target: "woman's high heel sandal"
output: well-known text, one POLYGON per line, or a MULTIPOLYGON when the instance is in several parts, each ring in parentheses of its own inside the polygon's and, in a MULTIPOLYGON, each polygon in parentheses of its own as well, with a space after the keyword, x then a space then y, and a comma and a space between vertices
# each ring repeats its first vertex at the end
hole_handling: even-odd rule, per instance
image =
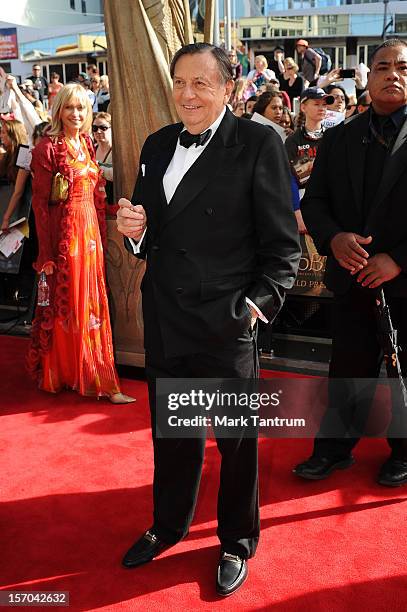
POLYGON ((131 397, 120 392, 114 394, 110 396, 109 397, 110 402, 114 404, 123 404, 132 403, 136 401, 136 398, 131 397))

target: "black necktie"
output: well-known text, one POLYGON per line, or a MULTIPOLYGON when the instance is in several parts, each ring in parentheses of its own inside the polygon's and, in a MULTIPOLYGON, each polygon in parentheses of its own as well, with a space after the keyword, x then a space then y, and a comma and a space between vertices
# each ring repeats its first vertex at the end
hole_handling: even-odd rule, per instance
POLYGON ((213 132, 209 129, 202 133, 203 134, 198 134, 194 135, 185 130, 180 134, 179 139, 180 145, 188 149, 194 142, 196 146, 203 146, 207 142, 213 132))
POLYGON ((381 127, 382 127, 382 134, 384 139, 387 144, 390 144, 394 136, 396 131, 397 131, 395 126, 394 123, 390 117, 388 117, 383 123, 381 127))

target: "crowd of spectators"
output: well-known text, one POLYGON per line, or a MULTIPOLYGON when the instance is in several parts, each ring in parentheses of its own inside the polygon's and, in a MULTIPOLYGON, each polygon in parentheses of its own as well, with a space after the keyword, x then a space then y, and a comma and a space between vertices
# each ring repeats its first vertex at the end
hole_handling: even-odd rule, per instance
POLYGON ((297 219, 299 232, 307 233, 300 211, 300 201, 304 193, 306 183, 310 175, 320 140, 326 130, 367 110, 371 101, 367 88, 367 70, 360 66, 348 71, 354 75, 344 86, 345 79, 341 68, 331 68, 331 62, 322 49, 312 49, 306 40, 301 39, 296 42, 297 60, 289 56, 285 58, 283 49, 276 47, 270 65, 265 55, 256 55, 254 62, 254 68, 244 77, 241 62, 235 50, 228 53, 234 67, 235 85, 229 101, 229 106, 236 116, 265 124, 276 131, 285 143, 292 173, 293 197, 293 205, 297 219))
MULTIPOLYGON (((356 67, 354 79, 354 93, 349 95, 342 85, 343 80, 339 67, 326 71, 321 51, 310 48, 308 42, 302 39, 296 42, 296 59, 284 56, 284 50, 276 46, 270 65, 265 55, 256 55, 252 69, 248 68, 241 56, 233 48, 228 54, 232 65, 235 84, 229 102, 229 107, 236 116, 262 123, 277 131, 285 143, 292 172, 293 190, 293 202, 300 232, 307 232, 301 217, 299 202, 304 191, 305 182, 311 171, 318 143, 326 129, 367 110, 370 104, 370 98, 361 71, 356 67)), ((41 66, 36 63, 32 69, 32 74, 19 84, 15 78, 0 71, 0 110, 2 121, 13 120, 22 124, 28 142, 32 144, 32 135, 36 125, 51 121, 53 100, 63 86, 60 74, 52 72, 50 82, 43 76, 41 66)), ((113 202, 113 180, 111 131, 109 79, 107 75, 100 75, 96 64, 89 64, 85 72, 79 72, 75 80, 85 89, 94 113, 93 138, 97 151, 97 159, 105 174, 109 204, 113 202)), ((4 173, 9 161, 4 142, 0 152, 0 173, 4 173)), ((7 219, 1 219, 1 227, 7 226, 7 219)))

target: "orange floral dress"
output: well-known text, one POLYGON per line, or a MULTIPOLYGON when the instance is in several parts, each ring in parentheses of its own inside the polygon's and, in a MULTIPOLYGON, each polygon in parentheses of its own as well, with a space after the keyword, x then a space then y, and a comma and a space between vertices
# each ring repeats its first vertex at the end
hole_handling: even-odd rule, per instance
MULTIPOLYGON (((105 276, 103 248, 95 200, 101 172, 89 153, 87 142, 82 138, 81 149, 76 152, 64 138, 65 160, 64 176, 69 176, 69 199, 56 206, 49 206, 47 211, 37 204, 36 210, 36 169, 41 163, 41 151, 34 162, 33 205, 38 228, 48 213, 48 230, 51 234, 49 248, 51 256, 40 252, 37 270, 50 263, 54 263, 54 273, 47 277, 50 288, 50 307, 37 306, 36 316, 33 324, 32 343, 28 358, 30 369, 36 373, 40 388, 55 393, 65 387, 71 388, 86 396, 109 396, 121 391, 115 367, 105 276)), ((37 187, 41 191, 41 183, 37 187)), ((39 240, 41 248, 41 234, 39 240)))

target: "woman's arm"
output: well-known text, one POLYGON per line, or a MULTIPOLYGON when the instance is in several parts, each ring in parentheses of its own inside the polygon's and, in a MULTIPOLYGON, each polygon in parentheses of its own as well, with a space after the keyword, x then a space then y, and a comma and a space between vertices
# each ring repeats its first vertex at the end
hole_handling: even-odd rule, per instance
POLYGON ((44 270, 48 274, 52 273, 52 269, 56 264, 51 245, 51 240, 49 210, 49 200, 54 172, 52 143, 49 138, 45 137, 40 142, 33 150, 31 168, 33 173, 32 188, 32 205, 35 217, 36 228, 38 237, 39 252, 37 260, 33 266, 39 272, 44 270))
POLYGON ((10 89, 14 92, 17 104, 19 105, 19 111, 22 116, 22 119, 25 126, 30 137, 31 138, 34 127, 42 121, 35 110, 33 105, 23 94, 17 84, 15 77, 11 75, 7 75, 7 81, 9 84, 10 89))
POLYGON ((282 74, 286 72, 283 61, 284 59, 284 53, 278 53, 277 56, 277 63, 280 74, 282 74))
POLYGON ((4 214, 0 230, 6 230, 9 226, 10 220, 22 197, 24 193, 26 183, 30 173, 27 171, 22 169, 18 169, 17 177, 13 193, 11 197, 7 208, 4 214))

